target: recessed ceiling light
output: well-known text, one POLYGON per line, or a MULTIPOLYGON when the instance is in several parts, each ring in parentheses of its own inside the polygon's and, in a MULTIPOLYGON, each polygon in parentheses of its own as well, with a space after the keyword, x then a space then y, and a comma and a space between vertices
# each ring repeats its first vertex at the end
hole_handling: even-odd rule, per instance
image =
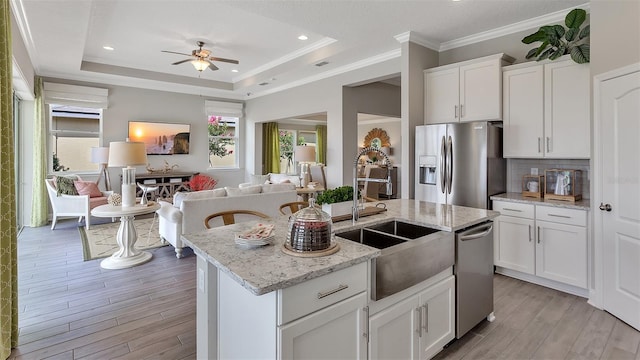
POLYGON ((297 39, 302 40, 308 40, 308 37, 305 35, 301 35, 297 37, 299 38, 297 39))
POLYGON ((231 72, 237 73, 239 71, 236 69, 232 69, 231 72))
POLYGON ((103 49, 110 51, 112 51, 115 49, 111 46, 106 45, 102 47, 104 48, 103 49))

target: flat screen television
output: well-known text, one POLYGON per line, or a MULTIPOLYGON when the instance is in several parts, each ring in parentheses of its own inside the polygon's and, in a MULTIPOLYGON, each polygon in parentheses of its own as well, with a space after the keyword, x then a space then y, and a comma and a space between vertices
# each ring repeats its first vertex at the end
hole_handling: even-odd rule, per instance
POLYGON ((129 121, 128 126, 128 136, 131 141, 144 142, 145 144, 147 155, 162 155, 189 154, 190 124, 167 123, 161 122, 135 121, 129 121))

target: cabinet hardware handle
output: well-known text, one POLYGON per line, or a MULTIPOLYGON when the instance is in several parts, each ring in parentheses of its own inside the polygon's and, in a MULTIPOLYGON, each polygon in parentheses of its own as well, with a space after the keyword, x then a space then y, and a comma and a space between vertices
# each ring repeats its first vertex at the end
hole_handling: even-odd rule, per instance
POLYGON ((319 299, 329 296, 343 290, 347 289, 350 286, 342 284, 337 287, 337 288, 324 292, 318 292, 317 297, 319 299))
POLYGON ((563 215, 551 214, 551 213, 547 215, 553 217, 565 218, 569 219, 572 217, 570 216, 563 215))
POLYGON ((364 336, 368 344, 369 340, 369 310, 368 306, 366 306, 363 308, 364 316, 364 323, 365 323, 363 335, 364 336))
POLYGON ((421 307, 419 307, 415 309, 415 315, 417 315, 417 327, 415 330, 419 337, 423 336, 422 335, 422 331, 421 333, 422 327, 421 323, 422 319, 421 313, 421 307))
POLYGON ((461 103, 460 108, 460 118, 464 117, 463 103, 462 105, 461 103))
POLYGON ((540 239, 541 235, 540 237, 540 226, 538 226, 537 229, 537 242, 539 245, 541 241, 540 239))
POLYGON ((546 137, 546 150, 548 154, 550 151, 550 137, 546 137))
POLYGON ((541 137, 538 137, 538 152, 541 153, 541 137))
POLYGON ((455 105, 454 108, 454 116, 457 120, 458 116, 458 105, 455 105))
POLYGON ((422 329, 424 329, 425 333, 428 334, 429 332, 428 316, 429 317, 428 303, 427 303, 421 307, 423 308, 423 309, 421 321, 422 325, 422 329))
POLYGON ((532 229, 532 225, 529 225, 529 242, 533 241, 532 240, 532 235, 531 231, 532 229))
POLYGON ((522 210, 516 209, 507 208, 503 208, 503 210, 518 212, 522 212, 522 210))

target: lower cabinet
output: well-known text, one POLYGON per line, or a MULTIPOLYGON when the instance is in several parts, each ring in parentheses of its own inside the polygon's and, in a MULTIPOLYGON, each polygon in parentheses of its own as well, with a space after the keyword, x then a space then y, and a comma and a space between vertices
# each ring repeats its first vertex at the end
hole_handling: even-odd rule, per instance
POLYGON ((278 344, 279 354, 278 358, 285 359, 367 359, 367 339, 366 328, 368 319, 366 310, 367 302, 366 294, 364 292, 288 324, 278 327, 278 344))
POLYGON ((446 279, 415 295, 401 301, 371 316, 369 322, 370 344, 369 359, 427 359, 432 357, 440 351, 444 345, 454 339, 455 333, 455 315, 454 311, 455 291, 455 278, 451 276, 446 279))
MULTIPOLYGON (((512 270, 583 289, 587 289, 587 250, 588 246, 586 210, 571 209, 541 205, 526 204, 501 201, 494 201, 493 208, 502 214, 494 220, 496 231, 494 231, 494 264, 505 269, 512 270)), ((502 272, 500 268, 496 272, 502 272)))

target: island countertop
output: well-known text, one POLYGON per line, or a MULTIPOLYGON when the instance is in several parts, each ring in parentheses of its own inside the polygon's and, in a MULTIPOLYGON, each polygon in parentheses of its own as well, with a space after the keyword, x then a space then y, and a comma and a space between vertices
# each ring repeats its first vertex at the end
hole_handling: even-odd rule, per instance
MULTIPOLYGON (((336 237, 334 237, 341 249, 333 255, 307 258, 290 256, 282 252, 282 247, 285 241, 289 215, 284 215, 273 219, 247 222, 215 228, 195 233, 183 234, 181 239, 199 255, 227 274, 253 294, 260 295, 297 284, 366 261, 380 255, 380 250, 336 237), (244 249, 235 245, 234 235, 249 229, 259 222, 275 224, 275 239, 272 245, 251 249, 244 249)), ((494 211, 403 199, 380 201, 386 205, 387 211, 380 214, 360 218, 354 225, 351 220, 333 223, 333 230, 337 232, 391 220, 401 220, 452 232, 498 217, 499 213, 494 211)))

